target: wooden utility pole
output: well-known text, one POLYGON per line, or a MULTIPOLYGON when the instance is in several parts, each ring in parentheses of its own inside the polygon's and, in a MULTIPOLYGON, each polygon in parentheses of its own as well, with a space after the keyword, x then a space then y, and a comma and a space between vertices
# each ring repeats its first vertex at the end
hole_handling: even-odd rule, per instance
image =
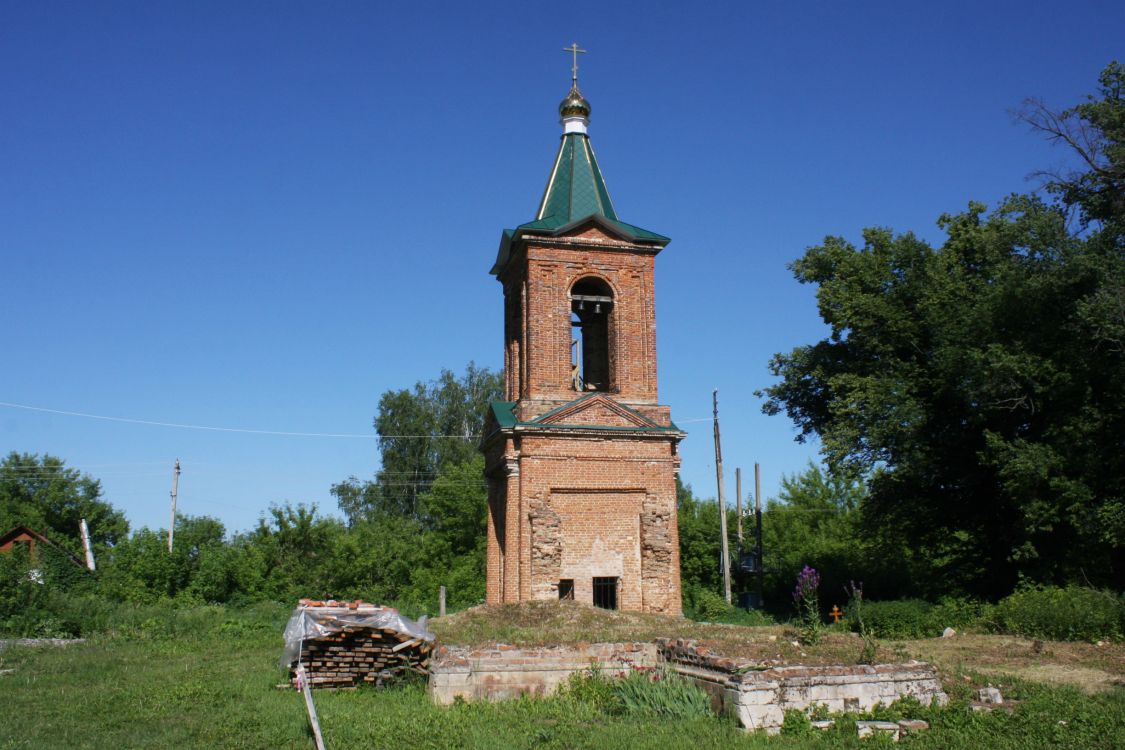
POLYGON ((171 554, 173 550, 174 529, 176 517, 178 486, 178 481, 181 471, 179 459, 176 459, 174 467, 171 494, 171 518, 168 533, 168 550, 171 554))
POLYGON ((717 479, 721 542, 721 568, 724 586, 724 596, 727 603, 731 604, 731 581, 729 561, 729 550, 723 473, 717 399, 717 390, 713 390, 713 401, 715 460, 717 479))
POLYGON ((743 548, 743 515, 741 485, 741 471, 740 467, 736 467, 736 513, 737 529, 736 536, 740 555, 743 548))
POLYGON ((439 617, 446 617, 446 587, 443 585, 439 587, 439 617))
POLYGON ((761 493, 760 488, 760 464, 756 461, 754 466, 755 478, 755 509, 756 539, 757 587, 758 608, 762 608, 764 604, 764 573, 762 527, 761 493))
POLYGON ((94 556, 91 544, 87 522, 83 517, 80 521, 80 532, 85 554, 87 568, 91 571, 96 571, 96 566, 94 556))

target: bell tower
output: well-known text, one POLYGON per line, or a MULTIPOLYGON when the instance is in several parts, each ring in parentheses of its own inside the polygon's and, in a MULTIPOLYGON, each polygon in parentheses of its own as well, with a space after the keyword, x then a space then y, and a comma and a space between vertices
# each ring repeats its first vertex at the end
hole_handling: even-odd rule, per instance
POLYGON ((482 450, 485 454, 489 496, 486 600, 490 603, 567 598, 612 609, 679 614, 681 610, 675 480, 679 459, 676 446, 685 435, 671 422, 670 409, 657 403, 654 261, 670 239, 622 221, 613 206, 587 133, 591 108, 579 89, 575 64, 570 91, 559 106, 563 135, 535 219, 503 233, 492 273, 503 286, 506 401, 492 403, 482 450))

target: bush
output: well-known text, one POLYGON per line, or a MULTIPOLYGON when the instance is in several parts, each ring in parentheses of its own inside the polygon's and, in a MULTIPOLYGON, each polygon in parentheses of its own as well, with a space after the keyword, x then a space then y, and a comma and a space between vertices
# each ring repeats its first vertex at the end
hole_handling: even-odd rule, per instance
MULTIPOLYGON (((944 598, 937 604, 917 599, 871 602, 865 601, 863 605, 863 619, 868 629, 878 638, 893 639, 912 639, 938 637, 948 626, 960 630, 975 626, 989 610, 989 606, 976 600, 953 598, 944 598)), ((848 615, 848 625, 851 630, 859 632, 859 620, 853 607, 849 604, 848 615)))
POLYGON ((1029 588, 1017 591, 999 602, 988 615, 987 620, 992 629, 998 632, 1055 640, 1085 641, 1108 640, 1121 640, 1125 631, 1125 603, 1117 596, 1109 592, 1075 586, 1063 588, 1054 587, 1029 588))
MULTIPOLYGON (((868 601, 863 604, 863 617, 865 626, 878 638, 891 639, 911 639, 933 637, 940 634, 945 626, 938 624, 934 605, 926 601, 915 599, 905 599, 890 601, 868 601)), ((850 608, 848 614, 849 626, 854 631, 859 632, 859 620, 856 612, 850 608)))
POLYGON ((693 588, 686 591, 684 613, 687 618, 698 621, 733 624, 748 626, 767 626, 776 624, 775 620, 768 614, 760 610, 745 610, 727 603, 722 596, 708 589, 693 588))
POLYGON ((587 704, 602 712, 610 714, 620 712, 620 702, 615 692, 613 681, 604 674, 599 665, 595 663, 590 670, 583 672, 575 672, 569 678, 559 689, 559 695, 579 703, 587 704))
POLYGON ((963 630, 973 627, 980 627, 982 622, 991 610, 991 605, 978 600, 963 598, 945 597, 940 600, 934 609, 934 616, 938 623, 941 630, 947 627, 963 630))

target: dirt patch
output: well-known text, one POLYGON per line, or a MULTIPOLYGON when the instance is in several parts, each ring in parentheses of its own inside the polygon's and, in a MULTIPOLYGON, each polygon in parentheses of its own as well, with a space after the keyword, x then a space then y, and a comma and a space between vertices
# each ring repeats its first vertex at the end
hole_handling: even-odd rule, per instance
POLYGON ((1101 646, 1083 643, 1045 641, 998 635, 959 635, 954 637, 900 642, 892 644, 916 658, 931 662, 948 672, 968 670, 993 675, 1008 674, 1041 682, 1072 685, 1090 693, 1104 691, 1125 683, 1125 644, 1105 644, 1101 646))
POLYGON ((999 676, 1009 675, 1036 682, 1069 685, 1080 689, 1088 694, 1094 694, 1107 691, 1120 686, 1125 686, 1125 678, 1100 670, 1049 664, 1043 664, 1039 666, 1006 668, 989 668, 978 670, 983 674, 999 676))

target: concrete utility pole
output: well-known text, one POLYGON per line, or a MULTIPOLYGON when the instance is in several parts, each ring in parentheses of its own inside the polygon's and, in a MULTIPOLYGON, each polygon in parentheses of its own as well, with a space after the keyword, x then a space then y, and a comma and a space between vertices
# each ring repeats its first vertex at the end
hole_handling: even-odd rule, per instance
POLYGON ((744 535, 743 537, 743 515, 741 485, 741 471, 740 467, 736 467, 736 513, 737 529, 736 536, 740 555, 743 548, 744 535))
POLYGON ((762 608, 764 604, 764 573, 762 527, 761 495, 760 488, 760 465, 756 461, 754 466, 755 476, 755 514, 756 530, 757 590, 758 607, 762 608))
POLYGON ((724 586, 724 596, 727 603, 731 605, 731 581, 729 561, 729 550, 723 473, 717 399, 717 390, 713 390, 713 400, 715 459, 717 478, 721 541, 721 568, 724 586))
POLYGON ((174 528, 175 524, 178 488, 178 480, 181 472, 180 461, 176 459, 174 467, 171 494, 171 518, 168 533, 168 550, 170 554, 173 550, 174 528))
POLYGON ((82 518, 80 521, 80 529, 81 537, 85 553, 87 568, 91 571, 96 571, 96 566, 94 556, 91 545, 88 527, 86 519, 82 518))

